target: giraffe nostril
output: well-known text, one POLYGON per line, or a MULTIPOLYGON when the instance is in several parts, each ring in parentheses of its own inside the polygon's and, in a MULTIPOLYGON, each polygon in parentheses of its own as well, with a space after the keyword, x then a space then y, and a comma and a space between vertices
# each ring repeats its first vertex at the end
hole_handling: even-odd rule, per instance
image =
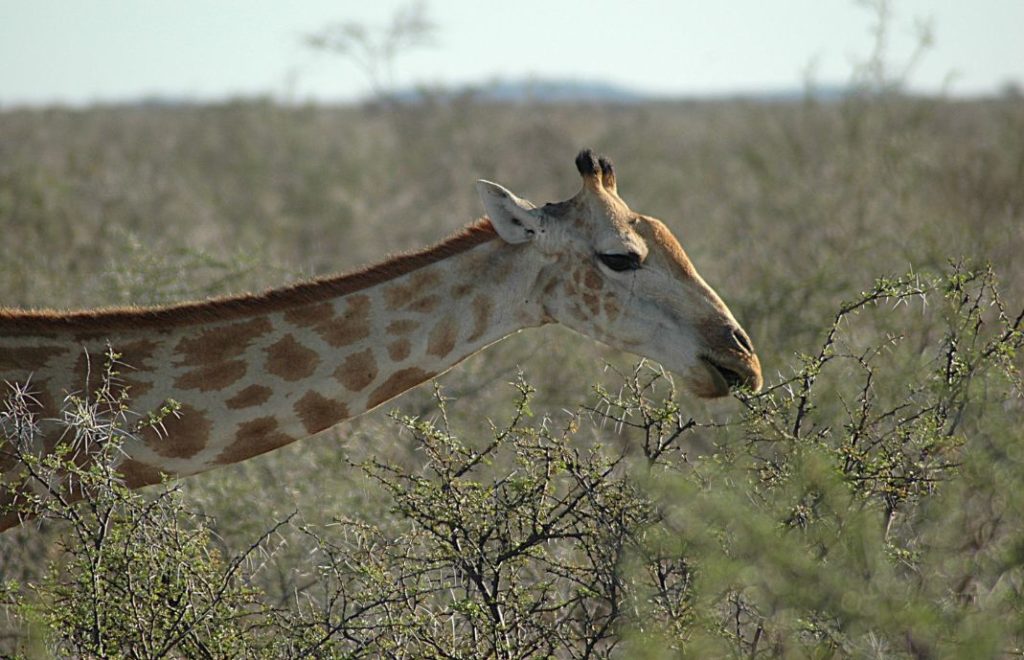
POLYGON ((731 336, 735 344, 744 352, 752 354, 754 350, 749 338, 743 330, 737 327, 738 328, 733 329, 731 336))

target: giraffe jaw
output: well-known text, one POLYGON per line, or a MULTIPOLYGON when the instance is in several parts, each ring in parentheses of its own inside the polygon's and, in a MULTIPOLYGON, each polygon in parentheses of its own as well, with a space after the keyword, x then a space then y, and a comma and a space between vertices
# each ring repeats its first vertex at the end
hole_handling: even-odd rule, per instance
POLYGON ((703 357, 702 360, 718 386, 727 390, 742 385, 745 379, 736 372, 722 365, 707 357, 703 357))
MULTIPOLYGON (((694 393, 701 398, 716 398, 726 396, 734 389, 745 386, 756 392, 761 388, 762 382, 759 364, 755 355, 751 355, 749 362, 745 360, 729 360, 729 367, 722 360, 706 355, 701 355, 699 359, 703 378, 692 378, 690 384, 694 393)), ((697 370, 691 370, 691 375, 697 370)))

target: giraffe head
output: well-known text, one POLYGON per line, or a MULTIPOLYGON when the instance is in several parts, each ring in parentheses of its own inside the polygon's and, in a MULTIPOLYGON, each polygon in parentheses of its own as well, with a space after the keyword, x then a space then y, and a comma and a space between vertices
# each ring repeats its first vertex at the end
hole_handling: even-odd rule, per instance
POLYGON ((538 207, 494 183, 479 180, 478 189, 495 230, 504 241, 537 251, 543 264, 538 285, 544 318, 558 322, 609 345, 654 359, 683 377, 686 387, 699 397, 724 397, 731 387, 742 384, 756 390, 763 385, 760 364, 750 340, 719 296, 703 281, 677 239, 660 220, 632 211, 617 193, 616 176, 611 162, 586 149, 577 156, 576 165, 584 182, 579 194, 566 201, 538 207))

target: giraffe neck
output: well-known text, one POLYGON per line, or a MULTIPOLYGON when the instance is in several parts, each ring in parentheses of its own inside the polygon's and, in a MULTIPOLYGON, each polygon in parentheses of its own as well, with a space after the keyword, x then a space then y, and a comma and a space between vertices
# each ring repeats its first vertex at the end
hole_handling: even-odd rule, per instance
MULTIPOLYGON (((133 409, 152 410, 171 398, 180 404, 179 415, 165 420, 166 434, 148 430, 126 443, 122 471, 131 486, 159 481, 160 473, 187 475, 238 462, 319 432, 376 407, 420 383, 442 373, 470 355, 512 333, 545 322, 536 294, 543 264, 532 250, 523 250, 497 239, 484 241, 396 276, 327 298, 308 293, 295 301, 275 304, 272 309, 191 323, 132 327, 77 336, 90 355, 94 373, 107 343, 122 354, 122 380, 131 387, 133 409)), ((21 336, 21 356, 50 354, 33 372, 32 381, 45 408, 55 409, 55 402, 88 378, 83 355, 72 337, 49 333, 48 338, 21 336)))

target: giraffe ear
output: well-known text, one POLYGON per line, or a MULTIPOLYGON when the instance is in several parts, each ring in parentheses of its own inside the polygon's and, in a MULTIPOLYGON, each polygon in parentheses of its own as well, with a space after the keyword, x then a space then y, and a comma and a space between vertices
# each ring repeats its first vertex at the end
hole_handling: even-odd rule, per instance
POLYGON ((500 185, 489 181, 478 180, 476 186, 486 212, 499 236, 508 243, 517 244, 532 240, 540 224, 540 219, 535 213, 536 206, 527 200, 521 199, 500 185))

